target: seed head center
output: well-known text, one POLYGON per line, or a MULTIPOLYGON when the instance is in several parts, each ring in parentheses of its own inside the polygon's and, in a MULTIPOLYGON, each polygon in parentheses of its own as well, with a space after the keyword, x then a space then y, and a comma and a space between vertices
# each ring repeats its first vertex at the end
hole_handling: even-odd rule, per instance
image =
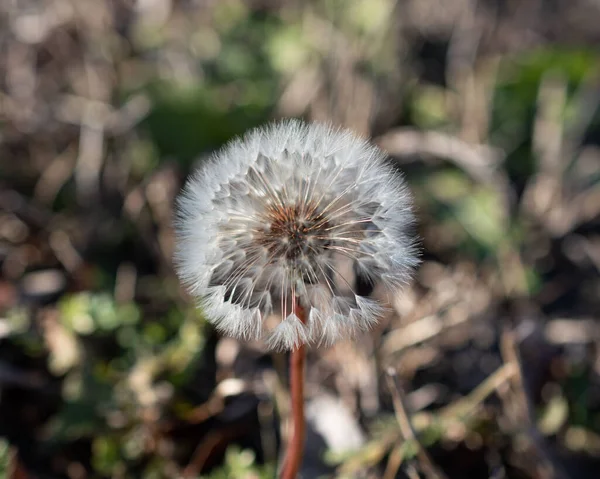
POLYGON ((319 253, 323 246, 327 244, 325 237, 328 222, 317 210, 313 205, 278 205, 270 207, 267 212, 267 224, 262 241, 271 254, 280 255, 291 261, 295 261, 303 258, 307 259, 319 253))

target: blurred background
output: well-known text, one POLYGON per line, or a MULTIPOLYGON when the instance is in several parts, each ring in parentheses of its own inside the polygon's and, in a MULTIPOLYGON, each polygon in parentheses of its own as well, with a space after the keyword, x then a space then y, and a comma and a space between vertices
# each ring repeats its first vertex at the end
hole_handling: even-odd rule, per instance
POLYGON ((230 138, 277 117, 332 121, 374 139, 404 171, 416 197, 424 259, 413 286, 395 300, 396 313, 358 341, 310 352, 307 371, 307 413, 310 430, 302 477, 391 478, 597 478, 600 465, 600 2, 596 0, 104 0, 1 0, 0 5, 0 471, 8 478, 272 478, 289 418, 285 356, 266 353, 261 344, 242 344, 216 335, 180 287, 172 269, 172 203, 191 168, 230 138))

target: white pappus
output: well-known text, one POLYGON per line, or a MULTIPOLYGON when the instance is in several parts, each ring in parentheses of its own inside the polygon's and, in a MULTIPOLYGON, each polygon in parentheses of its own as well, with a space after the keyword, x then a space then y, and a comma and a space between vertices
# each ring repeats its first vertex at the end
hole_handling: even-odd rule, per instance
POLYGON ((384 307, 363 292, 365 285, 381 282, 394 294, 408 281, 419 260, 412 231, 414 220, 411 196, 400 173, 393 168, 382 151, 347 131, 320 124, 308 124, 295 120, 287 120, 254 130, 229 144, 202 165, 188 181, 177 201, 175 226, 176 240, 175 264, 179 277, 199 303, 209 320, 224 334, 243 339, 266 338, 271 348, 281 350, 292 349, 302 344, 328 345, 374 326, 384 307), (275 327, 268 328, 266 319, 271 316, 280 318, 275 327))

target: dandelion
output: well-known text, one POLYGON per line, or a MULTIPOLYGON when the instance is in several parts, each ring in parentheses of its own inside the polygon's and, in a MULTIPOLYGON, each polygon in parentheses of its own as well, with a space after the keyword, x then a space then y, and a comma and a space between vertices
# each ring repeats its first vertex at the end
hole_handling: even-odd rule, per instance
POLYGON ((290 388, 293 427, 280 477, 284 479, 295 479, 301 464, 304 440, 304 382, 305 344, 329 345, 341 338, 350 337, 376 323, 385 308, 367 294, 368 287, 380 282, 393 293, 401 288, 418 262, 414 240, 410 232, 414 221, 410 196, 400 173, 393 169, 383 152, 347 131, 316 124, 308 125, 298 121, 285 121, 252 132, 227 146, 204 165, 188 182, 178 201, 176 266, 181 279, 199 300, 209 320, 225 334, 242 339, 265 338, 273 349, 290 350, 290 388), (280 318, 274 328, 268 325, 268 317, 280 318))
POLYGON ((227 146, 199 169, 188 182, 178 202, 176 264, 180 278, 199 300, 208 318, 223 334, 243 339, 266 339, 271 349, 292 350, 302 344, 328 345, 374 326, 383 311, 382 305, 364 293, 365 286, 381 283, 394 293, 406 282, 418 261, 411 229, 414 219, 411 207, 411 198, 400 173, 393 168, 382 151, 347 131, 317 124, 305 124, 299 121, 284 121, 252 132, 227 146), (268 328, 266 319, 270 317, 280 318, 276 327, 268 328), (302 319, 298 313, 300 307, 305 312, 302 319))

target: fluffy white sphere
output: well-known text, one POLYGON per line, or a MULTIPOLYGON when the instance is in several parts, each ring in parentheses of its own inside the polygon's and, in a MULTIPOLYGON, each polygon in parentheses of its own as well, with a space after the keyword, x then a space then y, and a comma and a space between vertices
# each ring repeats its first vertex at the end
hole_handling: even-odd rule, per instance
POLYGON ((181 280, 198 299, 209 320, 224 334, 243 339, 266 338, 273 349, 292 349, 303 343, 330 345, 337 340, 370 328, 382 314, 382 305, 363 294, 361 285, 382 283, 395 293, 407 282, 419 259, 411 231, 414 220, 410 195, 400 173, 393 169, 382 151, 347 131, 321 125, 288 120, 249 132, 243 138, 230 143, 208 161, 189 179, 178 200, 176 223, 176 267, 181 280), (280 318, 278 325, 268 330, 265 319, 272 315, 280 318))

